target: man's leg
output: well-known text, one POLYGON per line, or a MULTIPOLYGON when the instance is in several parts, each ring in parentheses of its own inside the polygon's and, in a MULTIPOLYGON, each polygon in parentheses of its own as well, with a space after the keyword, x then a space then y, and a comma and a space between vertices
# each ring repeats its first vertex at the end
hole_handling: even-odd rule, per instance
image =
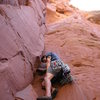
POLYGON ((44 79, 45 83, 46 92, 46 96, 51 97, 51 86, 52 88, 51 84, 51 80, 54 76, 54 75, 50 73, 46 73, 46 75, 44 79))

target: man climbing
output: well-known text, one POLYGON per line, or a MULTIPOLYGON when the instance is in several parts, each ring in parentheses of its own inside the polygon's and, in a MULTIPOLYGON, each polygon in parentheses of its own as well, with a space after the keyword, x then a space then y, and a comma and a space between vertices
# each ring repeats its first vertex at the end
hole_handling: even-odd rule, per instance
POLYGON ((58 77, 60 72, 63 74, 61 74, 62 76, 58 78, 62 78, 60 81, 62 85, 67 83, 72 82, 72 81, 71 77, 69 73, 70 73, 70 70, 67 64, 64 64, 61 60, 58 55, 52 52, 48 52, 48 53, 42 56, 41 61, 41 62, 46 63, 46 74, 44 78, 44 81, 42 82, 42 86, 45 86, 46 92, 46 96, 43 96, 36 99, 39 100, 52 100, 54 97, 55 99, 55 97, 57 93, 57 89, 52 87, 51 81, 54 77, 58 77))

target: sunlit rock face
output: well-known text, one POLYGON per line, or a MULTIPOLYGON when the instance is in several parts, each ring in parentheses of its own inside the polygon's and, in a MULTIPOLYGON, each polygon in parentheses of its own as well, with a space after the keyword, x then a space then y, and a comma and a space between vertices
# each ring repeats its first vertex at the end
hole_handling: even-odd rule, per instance
POLYGON ((66 16, 72 14, 72 9, 74 8, 71 8, 68 4, 69 0, 49 0, 47 4, 47 13, 46 20, 47 18, 47 23, 50 23, 58 21, 60 19, 66 18, 66 16))
POLYGON ((92 12, 87 12, 86 17, 89 21, 96 24, 100 24, 100 11, 90 11, 92 12))
POLYGON ((51 23, 48 24, 48 34, 45 35, 45 50, 46 52, 49 51, 55 52, 60 56, 62 60, 70 66, 71 70, 71 74, 72 74, 74 79, 75 79, 73 84, 67 84, 61 87, 60 87, 59 91, 55 100, 65 100, 66 97, 66 100, 100 100, 100 66, 99 68, 100 64, 100 25, 94 24, 88 21, 83 17, 79 16, 80 14, 80 12, 77 18, 76 15, 70 16, 66 18, 63 20, 59 20, 59 22, 55 22, 51 23))
POLYGON ((70 66, 71 70, 71 74, 73 75, 74 79, 74 83, 72 84, 68 84, 61 87, 60 88, 55 100, 65 100, 66 97, 66 100, 100 100, 100 66, 100 25, 94 23, 99 23, 100 19, 99 14, 100 16, 99 11, 97 13, 96 11, 92 12, 86 12, 88 13, 79 10, 72 6, 68 5, 67 6, 64 11, 62 8, 64 3, 60 2, 59 5, 62 5, 62 6, 59 6, 59 8, 62 12, 59 11, 58 13, 57 8, 58 3, 56 2, 51 2, 53 3, 48 3, 47 8, 48 8, 47 12, 48 32, 45 36, 45 50, 46 52, 49 51, 55 52, 60 56, 62 60, 70 66), (70 7, 72 10, 72 12, 68 15, 67 15, 64 13, 63 12, 65 11, 68 13, 68 7, 70 7))
POLYGON ((41 55, 41 54, 44 49, 44 34, 46 30, 45 23, 45 7, 44 3, 40 0, 29 0, 27 3, 26 0, 2 0, 0 3, 1 3, 0 8, 0 100, 14 100, 14 94, 18 91, 24 88, 28 85, 30 84, 30 83, 33 79, 34 65, 36 61, 36 57, 41 55), (27 6, 24 5, 28 4, 27 5, 27 6))
POLYGON ((80 18, 80 16, 84 16, 83 15, 79 10, 78 8, 74 7, 74 6, 69 4, 69 1, 71 0, 54 0, 54 2, 50 2, 53 0, 50 0, 47 4, 47 17, 46 15, 47 22, 46 20, 47 24, 56 22, 60 20, 64 19, 71 16, 73 17, 80 18))

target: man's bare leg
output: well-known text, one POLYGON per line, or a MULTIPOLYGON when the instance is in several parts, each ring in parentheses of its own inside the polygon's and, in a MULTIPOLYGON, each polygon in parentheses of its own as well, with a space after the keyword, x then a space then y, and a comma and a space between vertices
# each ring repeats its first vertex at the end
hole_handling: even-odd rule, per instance
POLYGON ((46 92, 46 96, 50 97, 51 95, 51 86, 52 88, 51 84, 51 80, 54 76, 54 75, 50 73, 46 73, 46 75, 44 79, 45 83, 46 92))
MULTIPOLYGON (((43 89, 45 89, 45 81, 43 81, 42 84, 41 84, 43 89)), ((51 91, 54 91, 55 89, 55 88, 51 86, 51 91)))

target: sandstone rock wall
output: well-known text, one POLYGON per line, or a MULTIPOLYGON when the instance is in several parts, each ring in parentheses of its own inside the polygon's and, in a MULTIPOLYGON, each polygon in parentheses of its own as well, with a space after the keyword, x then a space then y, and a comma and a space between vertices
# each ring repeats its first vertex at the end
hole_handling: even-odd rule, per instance
MULTIPOLYGON (((9 4, 15 6, 22 5, 26 5, 28 1, 29 2, 31 0, 0 0, 0 3, 3 4, 9 4)), ((32 1, 33 1, 34 0, 32 0, 32 1)))
POLYGON ((0 3, 1 3, 0 6, 0 100, 13 100, 16 92, 24 88, 28 85, 30 84, 33 79, 34 64, 36 61, 36 57, 41 55, 42 52, 44 48, 44 34, 46 30, 45 21, 45 11, 46 9, 44 3, 43 4, 42 0, 29 0, 27 3, 27 0, 1 0, 0 3), (27 6, 25 5, 26 3, 27 5, 27 6))

